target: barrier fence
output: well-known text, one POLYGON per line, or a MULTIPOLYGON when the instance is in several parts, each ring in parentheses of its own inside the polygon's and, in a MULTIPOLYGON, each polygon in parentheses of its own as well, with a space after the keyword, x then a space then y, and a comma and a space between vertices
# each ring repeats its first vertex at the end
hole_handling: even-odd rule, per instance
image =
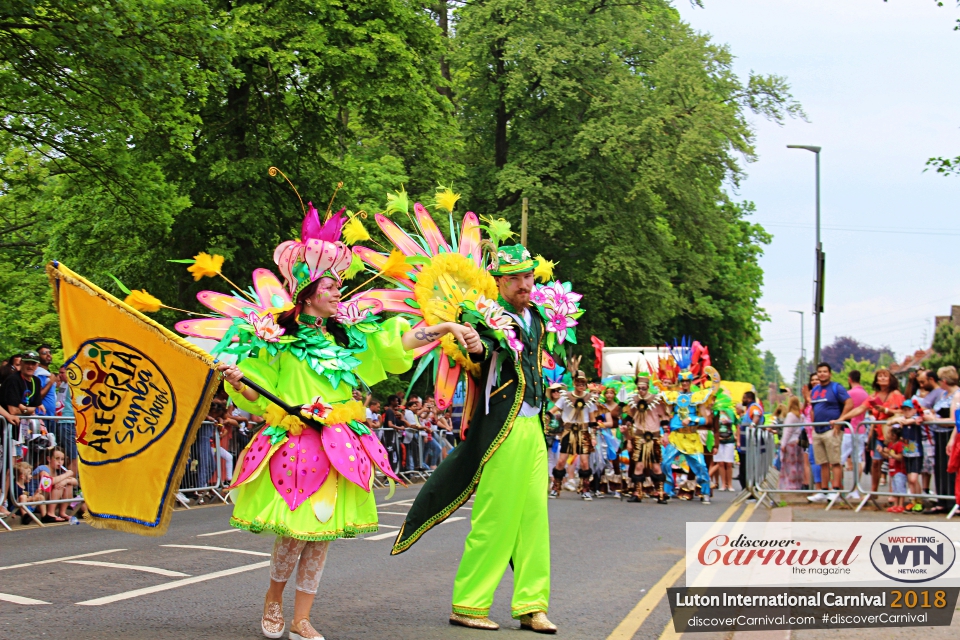
MULTIPOLYGON (((830 510, 838 500, 853 508, 845 495, 853 491, 860 473, 859 458, 853 455, 853 476, 849 487, 843 486, 846 482, 846 473, 842 479, 840 488, 827 489, 779 489, 779 472, 774 465, 780 445, 776 441, 774 434, 780 434, 781 439, 785 428, 803 428, 812 427, 815 434, 817 428, 831 428, 840 427, 840 437, 847 432, 851 434, 854 452, 858 450, 858 436, 853 430, 849 422, 809 422, 783 425, 768 425, 757 427, 746 427, 745 432, 745 447, 740 461, 741 465, 746 464, 746 478, 747 486, 735 500, 737 502, 753 497, 761 504, 769 499, 773 507, 773 501, 769 498, 769 494, 799 494, 812 495, 829 491, 835 495, 828 500, 826 510, 830 510)), ((809 438, 809 448, 814 446, 813 438, 809 438)), ((802 455, 809 456, 808 451, 804 449, 802 455)))
MULTIPOLYGON (((859 485, 869 473, 865 473, 858 479, 857 488, 863 498, 855 510, 859 512, 868 501, 872 502, 877 508, 881 508, 874 498, 879 497, 932 500, 951 504, 946 518, 951 519, 960 509, 956 502, 956 494, 945 492, 954 490, 954 475, 946 472, 947 463, 946 444, 950 434, 956 429, 956 422, 948 420, 925 420, 919 426, 921 430, 921 455, 919 456, 921 467, 926 453, 927 444, 922 435, 922 426, 930 427, 935 437, 933 443, 934 470, 930 478, 932 485, 936 487, 936 493, 919 493, 909 493, 900 493, 888 491, 873 490, 872 483, 868 490, 859 485), (937 432, 947 437, 937 438, 937 432), (942 441, 944 446, 938 447, 938 441, 942 441)), ((869 437, 876 427, 890 424, 885 421, 864 420, 861 424, 868 426, 867 443, 874 439, 869 437)))
MULTIPOLYGON (((868 501, 880 509, 875 497, 903 498, 913 500, 949 502, 951 506, 945 518, 950 519, 960 511, 954 494, 945 492, 954 488, 954 474, 946 474, 947 457, 944 437, 942 446, 938 446, 934 454, 936 470, 931 479, 935 482, 939 480, 944 486, 936 486, 936 494, 872 490, 872 486, 864 488, 861 483, 869 474, 865 468, 866 461, 865 448, 871 440, 869 436, 876 426, 889 424, 881 421, 864 420, 861 424, 867 426, 867 432, 862 434, 854 432, 849 423, 835 423, 843 426, 843 433, 850 433, 852 444, 851 457, 853 472, 849 480, 844 472, 842 487, 838 489, 779 489, 779 470, 774 466, 779 445, 773 435, 778 433, 782 436, 784 428, 827 426, 831 423, 801 423, 785 425, 769 425, 745 428, 745 447, 742 451, 740 464, 745 466, 746 486, 736 498, 735 503, 754 497, 760 505, 769 500, 771 508, 775 504, 769 494, 812 494, 830 492, 837 494, 827 503, 826 510, 831 509, 838 500, 859 512, 868 501), (847 499, 856 490, 860 501, 855 508, 847 499)), ((925 421, 923 425, 956 428, 955 423, 947 420, 925 421)), ((825 476, 829 471, 821 471, 825 476)), ((942 430, 948 436, 947 429, 942 430)))
MULTIPOLYGON (((39 488, 39 474, 33 473, 25 481, 25 491, 17 496, 17 464, 26 463, 35 471, 44 465, 50 469, 55 446, 64 449, 64 466, 76 473, 75 418, 37 416, 21 418, 19 426, 0 418, 0 502, 6 497, 11 517, 19 518, 23 510, 27 519, 43 527, 41 519, 44 510, 63 504, 83 503, 82 489, 72 484, 67 488, 60 488, 56 499, 53 488, 48 492, 39 488), (39 494, 42 499, 32 500, 39 494)), ((185 508, 191 507, 188 495, 192 495, 198 505, 210 500, 228 501, 228 494, 223 490, 231 484, 233 472, 244 448, 262 427, 263 423, 242 423, 238 429, 224 429, 213 422, 203 422, 191 449, 176 499, 185 508)), ((394 472, 406 481, 425 480, 432 472, 426 463, 438 464, 447 448, 441 442, 449 442, 447 433, 437 429, 430 434, 437 447, 430 444, 424 431, 380 428, 375 431, 384 444, 394 472)), ((387 486, 386 477, 377 470, 374 476, 374 485, 381 488, 387 486)), ((0 523, 7 531, 12 528, 1 518, 0 523)))

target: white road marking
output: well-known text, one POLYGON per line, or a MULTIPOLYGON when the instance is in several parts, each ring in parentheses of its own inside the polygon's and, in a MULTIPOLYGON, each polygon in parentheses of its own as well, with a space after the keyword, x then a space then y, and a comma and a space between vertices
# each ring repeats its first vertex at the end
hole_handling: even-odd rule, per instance
POLYGON ((388 533, 379 534, 372 536, 363 538, 366 540, 372 541, 376 541, 385 539, 390 538, 395 538, 397 534, 394 532, 386 532, 388 533))
MULTIPOLYGON (((374 541, 384 540, 385 539, 397 536, 394 532, 386 532, 388 533, 379 534, 364 538, 365 540, 374 541)), ((438 526, 448 523, 460 521, 467 519, 464 517, 452 517, 439 524, 438 526)), ((382 528, 399 528, 397 527, 389 527, 386 525, 378 525, 382 528)))
POLYGON ((86 606, 98 606, 181 587, 210 580, 268 567, 271 562, 265 561, 253 564, 182 579, 158 585, 125 592, 118 594, 80 602, 75 604, 86 606))
POLYGON ((394 515, 405 516, 408 514, 405 512, 394 512, 384 511, 380 511, 379 510, 378 515, 394 515))
POLYGON ((152 573, 169 577, 190 577, 190 574, 148 566, 113 563, 108 562, 77 560, 65 562, 72 564, 103 567, 109 568, 125 569, 152 573))
POLYGON ((23 605, 38 605, 51 604, 48 602, 10 594, 0 593, 0 601, 3 601, 23 605))
POLYGON ((386 503, 378 504, 378 508, 387 506, 400 505, 404 505, 412 503, 415 499, 408 499, 404 500, 386 503))
POLYGON ((242 531, 240 529, 232 528, 232 529, 202 534, 199 534, 195 537, 204 537, 220 535, 242 531))
POLYGON ((400 528, 399 526, 385 525, 381 523, 378 523, 378 527, 381 529, 386 529, 399 530, 400 528))
POLYGON ((126 549, 112 549, 88 553, 78 555, 49 559, 40 561, 24 563, 10 566, 0 567, 0 571, 5 570, 58 562, 112 553, 126 551, 126 549))
POLYGON ((193 545, 169 544, 165 545, 159 545, 162 547, 206 550, 236 553, 268 557, 272 554, 268 553, 250 550, 226 548, 211 546, 193 545))

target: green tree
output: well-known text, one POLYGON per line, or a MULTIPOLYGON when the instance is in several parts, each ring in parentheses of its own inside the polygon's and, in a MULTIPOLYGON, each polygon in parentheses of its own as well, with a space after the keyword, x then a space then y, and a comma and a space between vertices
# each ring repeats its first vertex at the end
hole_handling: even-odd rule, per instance
POLYGON ((763 382, 764 388, 771 383, 775 384, 778 388, 783 382, 783 377, 779 370, 774 354, 768 350, 763 353, 763 382))
POLYGON ((954 366, 960 368, 960 332, 952 323, 944 322, 936 328, 932 347, 934 352, 928 359, 924 361, 923 366, 934 370, 944 366, 954 366))
POLYGON ((853 370, 858 370, 861 375, 861 385, 868 389, 872 386, 876 370, 881 367, 867 360, 862 360, 858 361, 853 358, 847 358, 843 363, 842 369, 833 371, 831 375, 831 380, 847 387, 849 375, 853 370))
POLYGON ((466 141, 468 206, 478 211, 498 212, 518 226, 521 197, 530 198, 530 248, 559 262, 558 276, 571 280, 586 293, 582 335, 595 334, 609 344, 651 344, 687 333, 710 347, 714 362, 726 378, 762 377, 757 345, 763 313, 758 304, 763 274, 756 261, 770 236, 748 220, 754 206, 732 201, 723 188, 724 180, 736 184, 742 174, 735 155, 753 159, 753 133, 746 116, 752 112, 778 120, 801 113, 782 78, 754 76, 743 82, 731 72, 731 53, 685 25, 668 2, 612 3, 601 0, 491 0, 463 5, 456 13, 456 36, 451 61, 454 92, 466 141))

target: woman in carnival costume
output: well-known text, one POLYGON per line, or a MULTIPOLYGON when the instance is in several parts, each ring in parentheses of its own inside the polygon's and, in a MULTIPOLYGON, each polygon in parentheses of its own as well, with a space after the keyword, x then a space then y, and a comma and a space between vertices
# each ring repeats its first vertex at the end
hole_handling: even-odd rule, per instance
POLYGON ((323 640, 308 619, 331 541, 379 529, 373 487, 373 465, 395 480, 385 449, 365 425, 364 405, 352 399, 352 390, 360 381, 369 386, 386 379, 386 373, 401 373, 412 367, 411 351, 451 333, 464 351, 482 353, 484 348, 473 328, 450 322, 412 330, 404 318, 379 319, 382 305, 357 298, 342 303, 340 289, 344 273, 350 270, 354 254, 340 239, 345 219, 342 211, 321 223, 312 203, 304 219, 300 240, 285 241, 275 249, 274 260, 284 278, 283 286, 269 270, 255 270, 252 291, 232 296, 206 291, 198 294, 199 301, 224 317, 187 320, 176 325, 182 334, 221 339, 215 352, 236 354, 239 364, 218 366, 228 384, 227 391, 239 408, 267 418, 267 423, 240 455, 240 464, 230 488, 235 505, 230 525, 256 533, 271 532, 277 535, 271 557, 270 579, 261 622, 264 637, 280 638, 286 627, 281 603, 284 586, 297 568, 294 614, 289 633, 290 640, 323 640), (245 383, 249 381, 301 411, 310 423, 288 414, 245 383))

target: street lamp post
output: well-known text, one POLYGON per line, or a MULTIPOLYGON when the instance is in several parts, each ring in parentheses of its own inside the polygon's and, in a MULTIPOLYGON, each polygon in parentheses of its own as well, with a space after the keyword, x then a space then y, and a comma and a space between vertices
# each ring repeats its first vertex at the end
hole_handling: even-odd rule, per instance
POLYGON ((800 315, 801 321, 801 362, 804 368, 804 373, 808 373, 808 366, 805 359, 805 352, 804 329, 804 318, 805 312, 800 310, 790 310, 790 312, 797 313, 800 315))
POLYGON ((814 328, 814 344, 813 363, 819 363, 820 359, 821 329, 820 315, 823 310, 824 286, 823 286, 825 259, 820 238, 820 155, 821 147, 809 145, 786 145, 791 149, 803 149, 813 152, 816 157, 815 167, 816 177, 816 222, 815 265, 816 269, 813 310, 815 323, 814 328))

